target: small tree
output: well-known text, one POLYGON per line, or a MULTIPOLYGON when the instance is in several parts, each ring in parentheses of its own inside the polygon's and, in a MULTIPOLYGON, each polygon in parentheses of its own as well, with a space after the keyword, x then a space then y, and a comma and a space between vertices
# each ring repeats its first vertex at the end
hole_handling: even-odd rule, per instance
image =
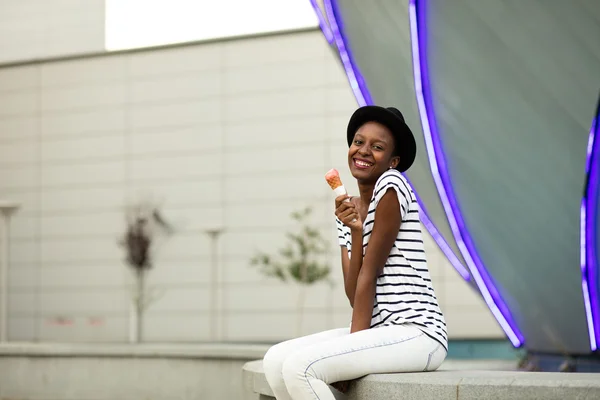
POLYGON ((306 286, 325 280, 333 283, 329 279, 331 269, 329 264, 319 261, 328 254, 328 243, 322 236, 318 229, 310 226, 308 222, 312 209, 308 207, 302 210, 291 213, 291 218, 302 226, 298 233, 286 233, 289 243, 279 250, 277 257, 259 251, 251 260, 251 265, 258 267, 261 273, 267 276, 276 278, 284 282, 295 281, 301 285, 298 300, 298 311, 297 330, 300 335, 303 318, 306 286))
POLYGON ((159 235, 170 236, 173 232, 171 225, 166 222, 157 206, 149 202, 141 202, 126 208, 126 231, 118 243, 126 252, 126 263, 132 269, 135 279, 135 285, 132 298, 133 315, 131 341, 136 342, 140 340, 142 329, 142 321, 143 313, 150 303, 155 300, 157 296, 151 296, 146 293, 145 281, 146 275, 153 265, 152 257, 156 247, 156 242, 159 235))

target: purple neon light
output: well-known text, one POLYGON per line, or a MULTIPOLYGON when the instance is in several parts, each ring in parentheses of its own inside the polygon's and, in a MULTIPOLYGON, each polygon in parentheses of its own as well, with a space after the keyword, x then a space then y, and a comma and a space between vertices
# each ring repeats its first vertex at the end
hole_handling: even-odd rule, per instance
POLYGON ((581 205, 580 218, 580 236, 581 254, 580 259, 582 279, 582 287, 591 351, 598 351, 598 342, 600 338, 600 302, 598 290, 598 263, 596 254, 598 221, 598 180, 600 176, 600 160, 597 158, 600 152, 600 143, 597 139, 600 134, 600 98, 599 98, 595 117, 590 128, 587 150, 586 165, 586 185, 581 205))
MULTIPOLYGON (((425 206, 419 197, 415 194, 421 210, 420 216, 423 224, 436 242, 451 264, 466 281, 470 281, 471 277, 469 272, 465 266, 463 265, 449 245, 437 229, 434 224, 430 219, 426 210, 425 206)), ((403 174, 410 184, 412 184, 407 176, 403 174)))
POLYGON ((330 28, 326 21, 321 9, 317 3, 317 0, 310 0, 312 6, 317 16, 319 23, 320 28, 325 38, 329 44, 333 44, 334 39, 330 28))
POLYGON ((479 257, 467 230, 453 192, 442 149, 431 100, 426 51, 426 41, 423 33, 425 29, 425 22, 424 1, 409 0, 409 13, 415 90, 431 171, 435 183, 449 223, 460 251, 485 301, 502 328, 515 347, 520 347, 524 341, 523 336, 516 325, 507 306, 503 300, 479 257))
MULTIPOLYGON (((349 82, 359 106, 363 106, 369 104, 373 104, 370 94, 365 84, 363 77, 352 61, 350 52, 346 47, 344 38, 339 28, 338 23, 333 10, 334 5, 329 0, 325 0, 324 4, 328 19, 331 26, 331 31, 349 82)), ((463 278, 468 281, 470 280, 470 275, 468 270, 462 264, 448 244, 432 222, 421 199, 417 195, 417 200, 420 206, 422 223, 429 232, 451 264, 463 278)), ((317 7, 315 10, 318 12, 317 6, 313 1, 313 7, 317 7)))

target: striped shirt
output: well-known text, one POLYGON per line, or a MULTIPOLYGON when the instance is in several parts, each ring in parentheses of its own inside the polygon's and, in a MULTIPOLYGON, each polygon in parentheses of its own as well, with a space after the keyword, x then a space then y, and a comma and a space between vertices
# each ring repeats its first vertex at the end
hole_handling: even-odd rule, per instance
MULTIPOLYGON (((405 177, 396 170, 388 170, 377 180, 363 227, 363 258, 368 250, 368 245, 375 219, 377 206, 382 197, 391 189, 397 194, 401 213, 401 225, 395 241, 381 274, 377 279, 374 305, 371 323, 371 328, 392 325, 413 325, 440 343, 447 351, 447 330, 444 318, 435 295, 429 272, 423 243, 419 213, 419 206, 413 191, 405 177)), ((351 230, 336 218, 340 246, 346 247, 350 257, 352 252, 351 230)))

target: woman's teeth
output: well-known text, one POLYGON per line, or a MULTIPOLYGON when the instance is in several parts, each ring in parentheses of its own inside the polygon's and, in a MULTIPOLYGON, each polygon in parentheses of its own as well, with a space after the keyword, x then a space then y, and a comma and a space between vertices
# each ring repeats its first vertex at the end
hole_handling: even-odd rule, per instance
POLYGON ((369 167, 373 164, 370 163, 357 160, 355 160, 355 164, 360 167, 369 167))

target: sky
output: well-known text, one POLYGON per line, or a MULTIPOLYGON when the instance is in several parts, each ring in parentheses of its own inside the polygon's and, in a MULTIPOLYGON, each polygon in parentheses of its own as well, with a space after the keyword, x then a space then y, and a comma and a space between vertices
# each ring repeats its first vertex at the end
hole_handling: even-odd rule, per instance
POLYGON ((105 29, 105 48, 110 51, 171 44, 185 42, 288 30, 318 26, 318 20, 309 0, 106 0, 105 29))

